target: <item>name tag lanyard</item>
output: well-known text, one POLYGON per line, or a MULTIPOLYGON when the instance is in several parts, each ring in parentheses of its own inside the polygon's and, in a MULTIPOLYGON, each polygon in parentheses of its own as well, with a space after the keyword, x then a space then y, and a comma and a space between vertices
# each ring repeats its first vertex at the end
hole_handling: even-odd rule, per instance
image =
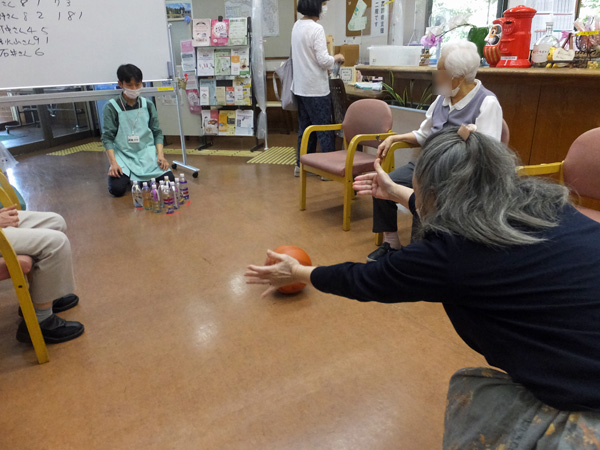
MULTIPOLYGON (((138 112, 135 121, 131 121, 127 116, 126 119, 130 125, 132 133, 135 133, 135 131, 140 114, 141 110, 141 104, 139 104, 139 99, 138 97, 137 104, 139 105, 138 110, 138 112)), ((129 136, 128 139, 130 143, 138 143, 139 141, 139 136, 135 135, 133 136, 129 136)), ((124 111, 127 111, 124 103, 122 98, 120 98, 121 104, 122 106, 124 111)))

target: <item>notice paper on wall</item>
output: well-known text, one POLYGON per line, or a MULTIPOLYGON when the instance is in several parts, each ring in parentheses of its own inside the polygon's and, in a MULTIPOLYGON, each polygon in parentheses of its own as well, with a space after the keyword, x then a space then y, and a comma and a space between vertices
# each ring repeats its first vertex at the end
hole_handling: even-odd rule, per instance
POLYGON ((368 5, 362 0, 358 0, 357 4, 352 15, 351 19, 348 24, 348 29, 351 31, 361 31, 366 28, 368 19, 365 15, 368 5))
POLYGON ((219 131, 219 110, 206 110, 202 112, 202 121, 205 135, 218 135, 219 131))
POLYGON ((212 19, 211 32, 211 44, 214 46, 227 46, 229 42, 229 19, 217 20, 219 19, 212 19))
POLYGON ((371 13, 371 36, 387 36, 388 32, 389 8, 388 0, 372 0, 371 13))
POLYGON ((193 19, 193 46, 210 46, 211 34, 211 19, 193 19))
POLYGON ((186 91, 188 102, 189 109, 190 113, 195 114, 201 114, 202 110, 200 98, 199 87, 197 79, 195 70, 184 74, 187 81, 186 87, 186 91))
POLYGON ((241 46, 248 45, 248 26, 246 17, 242 17, 240 18, 231 18, 229 21, 229 46, 241 46))
POLYGON ((197 76, 215 76, 215 69, 214 48, 207 48, 197 47, 197 76))
POLYGON ((230 19, 237 17, 250 17, 252 14, 252 0, 229 0, 225 2, 225 16, 230 19))
POLYGON ((236 111, 236 136, 252 136, 254 133, 254 110, 240 110, 242 109, 236 111))
POLYGON ((195 49, 193 45, 193 40, 185 40, 180 42, 181 51, 182 71, 185 73, 191 72, 196 70, 196 58, 195 49))

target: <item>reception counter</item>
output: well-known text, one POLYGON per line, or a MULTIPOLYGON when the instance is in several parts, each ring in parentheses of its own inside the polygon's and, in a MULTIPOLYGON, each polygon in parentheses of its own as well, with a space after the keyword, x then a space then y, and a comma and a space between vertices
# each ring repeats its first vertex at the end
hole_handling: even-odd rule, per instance
MULTIPOLYGON (((504 116, 511 133, 510 146, 518 153, 525 164, 534 164, 563 161, 572 142, 582 133, 593 128, 600 127, 600 70, 576 69, 497 69, 488 67, 479 69, 477 77, 485 87, 495 93, 503 109, 504 116)), ((356 67, 365 76, 382 76, 389 84, 393 72, 395 92, 403 92, 406 87, 413 101, 419 101, 421 94, 432 82, 434 67, 382 67, 364 65, 356 67), (413 88, 410 93, 411 80, 413 88)))

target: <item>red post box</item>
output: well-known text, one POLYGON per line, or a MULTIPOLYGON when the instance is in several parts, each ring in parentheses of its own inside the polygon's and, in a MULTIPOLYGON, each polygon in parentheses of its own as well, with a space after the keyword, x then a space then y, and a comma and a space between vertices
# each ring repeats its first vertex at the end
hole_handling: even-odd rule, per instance
POLYGON ((530 68, 530 63, 529 58, 531 38, 531 30, 532 20, 536 13, 535 9, 521 5, 507 10, 504 12, 504 20, 502 26, 502 36, 500 42, 500 60, 496 67, 525 68, 530 68))

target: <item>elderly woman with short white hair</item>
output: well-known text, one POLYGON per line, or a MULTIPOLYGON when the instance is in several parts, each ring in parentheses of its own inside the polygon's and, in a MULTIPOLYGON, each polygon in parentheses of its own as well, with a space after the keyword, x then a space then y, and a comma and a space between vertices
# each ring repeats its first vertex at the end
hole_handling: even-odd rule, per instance
MULTIPOLYGON (((503 118, 502 109, 495 95, 484 87, 476 77, 481 60, 474 43, 466 41, 448 42, 443 47, 434 77, 435 88, 438 95, 427 111, 425 119, 418 130, 404 134, 399 134, 386 139, 378 148, 378 155, 382 160, 386 156, 392 144, 396 142, 405 142, 415 146, 422 146, 428 136, 450 126, 459 126, 463 124, 475 124, 479 132, 487 135, 497 140, 501 139, 503 118)), ((397 231, 397 207, 394 202, 373 198, 373 233, 384 233, 384 243, 367 257, 367 262, 373 262, 390 252, 399 249, 401 245, 397 231)), ((412 162, 393 171, 390 175, 395 183, 412 188, 412 182, 414 163, 412 162)), ((413 236, 418 226, 418 218, 413 223, 413 236)))

